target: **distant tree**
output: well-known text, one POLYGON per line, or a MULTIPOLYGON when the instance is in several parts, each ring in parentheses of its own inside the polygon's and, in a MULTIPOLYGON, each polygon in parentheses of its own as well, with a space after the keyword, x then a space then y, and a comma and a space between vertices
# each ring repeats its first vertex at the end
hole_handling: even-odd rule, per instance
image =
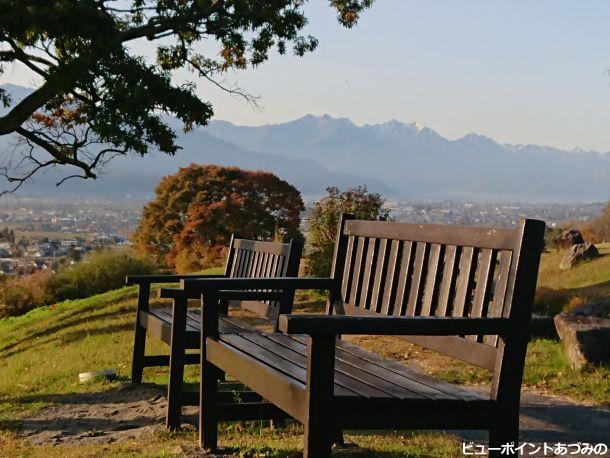
POLYGON ((598 243, 610 240, 610 202, 604 208, 599 216, 583 226, 581 230, 585 239, 586 240, 594 243, 598 243))
POLYGON ((192 164, 173 175, 164 177, 156 189, 156 199, 145 206, 138 230, 134 236, 135 246, 138 251, 153 257, 158 262, 163 262, 181 272, 195 271, 219 264, 224 257, 224 250, 233 232, 245 238, 262 240, 277 239, 284 240, 302 236, 299 230, 299 216, 304 207, 299 191, 290 184, 267 172, 243 170, 239 168, 192 164))
POLYGON ((311 249, 307 257, 306 271, 309 275, 318 276, 329 276, 332 262, 333 250, 336 238, 338 224, 342 213, 352 213, 359 219, 370 220, 388 220, 391 211, 383 207, 384 199, 380 194, 369 192, 366 186, 360 186, 342 191, 335 187, 328 187, 326 190, 328 194, 314 204, 310 218, 310 227, 309 242, 311 249))
MULTIPOLYGON (((94 178, 108 159, 131 152, 145 156, 152 148, 173 155, 178 149, 176 136, 162 115, 169 114, 181 119, 187 132, 193 125, 205 125, 213 113, 212 104, 196 96, 194 81, 181 84, 171 82, 175 72, 185 68, 217 88, 253 101, 252 97, 238 87, 225 85, 222 80, 226 72, 262 65, 274 47, 282 55, 290 46, 298 57, 315 49, 318 43, 316 37, 300 35, 308 21, 304 11, 306 2, 299 0, 79 0, 52 0, 44 1, 0 0, 0 73, 17 65, 28 70, 41 84, 23 100, 13 102, 5 89, 0 89, 0 105, 10 109, 0 119, 0 135, 13 134, 23 142, 14 166, 0 170, 17 187, 40 169, 57 165, 68 165, 69 177, 94 178), (144 40, 156 43, 156 55, 154 60, 136 52, 144 40), (212 50, 202 55, 201 43, 209 44, 212 50)), ((347 27, 355 25, 361 12, 372 4, 372 0, 329 0, 330 6, 337 11, 339 23, 347 27)))

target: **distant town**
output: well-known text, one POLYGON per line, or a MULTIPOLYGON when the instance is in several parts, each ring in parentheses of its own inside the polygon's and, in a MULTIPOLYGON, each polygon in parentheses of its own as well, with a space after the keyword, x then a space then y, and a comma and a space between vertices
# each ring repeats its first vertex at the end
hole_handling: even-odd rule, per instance
POLYGON ((392 217, 398 221, 417 223, 440 223, 456 225, 470 225, 506 227, 516 226, 521 218, 533 218, 545 221, 549 227, 556 227, 585 221, 599 216, 606 203, 563 204, 551 203, 476 203, 439 202, 418 203, 388 200, 385 205, 392 210, 392 217))
MULTIPOLYGON (((131 245, 131 237, 138 224, 144 202, 139 200, 112 201, 87 199, 75 200, 52 198, 4 196, 0 210, 0 275, 25 275, 37 271, 55 270, 61 265, 78 261, 86 252, 103 247, 118 248, 131 245)), ((481 203, 453 202, 416 202, 389 200, 385 203, 395 220, 418 223, 442 223, 458 225, 515 226, 522 217, 543 219, 551 227, 586 221, 599 215, 606 203, 574 204, 481 203)), ((303 223, 306 229, 306 217, 303 223)))
POLYGON ((0 210, 0 274, 11 275, 22 275, 41 270, 55 270, 59 265, 77 261, 87 252, 97 248, 126 246, 130 244, 131 234, 137 226, 143 203, 98 201, 34 198, 17 198, 4 196, 0 210))

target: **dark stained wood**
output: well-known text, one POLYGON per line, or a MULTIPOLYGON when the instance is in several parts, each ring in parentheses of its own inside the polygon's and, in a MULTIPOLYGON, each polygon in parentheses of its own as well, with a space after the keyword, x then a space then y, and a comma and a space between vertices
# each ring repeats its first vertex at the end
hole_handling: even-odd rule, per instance
POLYGON ((374 263, 378 240, 374 239, 369 239, 367 248, 366 257, 364 261, 364 270, 362 276, 362 285, 360 289, 360 293, 359 306, 362 308, 368 308, 367 305, 369 304, 372 287, 372 277, 374 274, 374 263))
POLYGON ((466 308, 467 304, 470 300, 473 286, 473 280, 476 266, 474 264, 476 261, 476 249, 469 247, 464 247, 461 252, 459 272, 457 280, 457 286, 455 300, 452 312, 452 316, 458 317, 465 316, 466 308))
POLYGON ((455 260, 459 257, 460 250, 461 249, 453 245, 448 245, 445 250, 444 269, 440 288, 438 301, 435 312, 435 316, 447 316, 447 312, 451 312, 452 302, 455 291, 455 285, 458 269, 458 265, 455 260))
POLYGON ((383 315, 390 315, 391 309, 391 305, 395 298, 396 287, 397 285, 395 280, 397 276, 396 270, 397 266, 398 254, 400 242, 396 240, 392 240, 386 269, 386 278, 384 287, 380 313, 383 315))
POLYGON ((422 224, 410 224, 390 222, 353 220, 346 223, 344 234, 368 238, 384 238, 417 242, 436 243, 448 245, 475 246, 480 248, 503 249, 514 250, 514 241, 517 234, 516 229, 464 227, 422 224))
POLYGON ((415 251, 415 243, 408 241, 403 243, 401 256, 400 269, 398 275, 398 282, 395 302, 393 309, 393 316, 404 316, 409 296, 409 289, 411 282, 411 278, 413 270, 413 259, 415 251))
POLYGON ((425 287, 422 306, 419 316, 429 316, 434 313, 433 307, 435 307, 438 300, 439 278, 439 266, 441 258, 444 253, 444 246, 439 244, 433 244, 430 250, 425 287))
POLYGON ((518 442, 519 430, 519 415, 520 387, 523 374, 534 297, 539 264, 544 242, 545 223, 534 220, 522 220, 519 225, 518 236, 513 253, 514 260, 509 281, 512 287, 505 301, 503 316, 507 316, 511 322, 511 335, 507 338, 501 338, 498 344, 496 367, 492 381, 491 398, 496 401, 498 412, 490 429, 490 447, 509 441, 518 442))
POLYGON ((352 286, 350 294, 349 303, 352 304, 357 305, 358 302, 361 295, 362 274, 361 271, 364 256, 366 239, 360 236, 357 240, 357 244, 355 257, 354 262, 354 268, 352 278, 352 286))
MULTIPOLYGON (((281 333, 264 334, 239 329, 222 333, 222 320, 206 317, 221 326, 207 336, 205 356, 209 365, 234 377, 280 409, 305 425, 305 457, 330 457, 332 434, 348 428, 486 429, 490 431, 490 445, 495 446, 518 439, 519 396, 536 278, 544 231, 544 222, 524 220, 518 229, 461 228, 379 222, 367 222, 344 219, 340 223, 331 279, 224 279, 190 280, 182 282, 183 294, 201 294, 218 298, 238 291, 264 290, 325 289, 330 292, 326 315, 281 315, 277 324, 281 333), (491 397, 486 397, 409 369, 399 363, 371 353, 336 337, 349 334, 396 335, 418 344, 494 371, 491 397)), ((203 436, 215 430, 219 415, 201 416, 203 436)), ((203 390, 215 383, 204 381, 203 390)), ((203 305, 209 315, 211 308, 203 305)))
MULTIPOLYGON (((342 298, 349 300, 350 296, 350 285, 351 285, 354 268, 354 258, 355 252, 354 250, 355 238, 350 236, 347 240, 347 246, 344 263, 344 267, 341 271, 341 277, 342 275, 341 284, 342 284, 341 291, 342 298)), ((335 276, 331 277, 335 279, 335 276)))
POLYGON ((279 244, 276 242, 272 242, 258 241, 242 239, 236 239, 234 245, 234 247, 237 249, 252 251, 260 253, 267 253, 284 256, 288 256, 290 249, 289 244, 279 244))
POLYGON ((426 276, 426 266, 430 248, 430 245, 426 243, 416 243, 415 263, 411 285, 410 293, 406 312, 406 316, 415 316, 421 300, 426 276))
MULTIPOLYGON (((500 251, 499 255, 497 272, 498 272, 494 287, 492 303, 488 312, 488 316, 496 317, 503 316, 503 310, 507 289, 511 266, 512 254, 510 251, 500 251)), ((495 347, 498 341, 497 336, 484 336, 484 343, 495 347)))
POLYGON ((378 246, 378 250, 375 265, 375 271, 373 279, 373 284, 371 296, 369 304, 369 309, 373 311, 379 312, 382 300, 382 287, 386 281, 387 261, 388 239, 380 239, 378 246))
POLYGON ((199 442, 201 447, 205 450, 215 450, 217 446, 219 411, 218 383, 220 376, 220 372, 216 366, 210 362, 207 356, 207 345, 208 339, 217 339, 219 335, 219 323, 218 316, 220 299, 216 291, 210 291, 202 297, 201 321, 203 325, 201 336, 200 352, 201 356, 200 400, 199 417, 199 424, 203 426, 199 428, 199 442))
MULTIPOLYGON (((168 408, 166 422, 170 429, 179 428, 181 408, 184 403, 184 393, 182 387, 184 364, 192 364, 198 362, 199 354, 184 354, 187 349, 200 349, 201 317, 186 309, 186 289, 168 288, 163 289, 161 296, 172 298, 174 302, 173 309, 159 309, 149 310, 148 304, 151 284, 179 282, 194 279, 273 277, 284 276, 297 277, 303 245, 301 240, 294 240, 287 244, 244 240, 233 236, 229 247, 224 275, 165 275, 129 276, 126 281, 140 285, 134 344, 134 354, 132 366, 132 380, 136 383, 141 383, 143 367, 170 365, 170 380, 168 386, 168 408), (170 355, 159 355, 148 357, 144 356, 146 332, 159 338, 170 346, 170 355)), ((220 308, 226 311, 229 303, 250 310, 268 319, 277 327, 277 317, 280 312, 290 313, 293 302, 294 290, 269 290, 261 291, 256 287, 249 291, 236 291, 222 294, 220 308)), ((219 321, 220 333, 233 332, 248 327, 224 318, 219 321)), ((199 298, 199 293, 190 298, 199 298)))
MULTIPOLYGON (((474 293, 473 305, 469 316, 474 317, 479 317, 486 316, 489 297, 492 286, 494 270, 495 270, 496 253, 494 250, 486 249, 481 250, 481 257, 478 268, 477 274, 476 289, 474 293)), ((477 341, 482 341, 482 336, 472 335, 468 335, 466 338, 477 341)))
POLYGON ((322 335, 314 334, 309 337, 307 359, 306 401, 307 405, 307 417, 305 422, 304 443, 304 458, 331 458, 333 422, 331 418, 334 380, 334 359, 335 335, 322 335))
POLYGON ((132 362, 132 366, 131 379, 133 384, 140 384, 142 380, 143 371, 145 359, 145 351, 146 329, 142 322, 142 314, 145 315, 149 308, 150 284, 148 283, 144 283, 140 285, 138 295, 138 303, 136 316, 134 342, 132 362))
MULTIPOLYGON (((459 337, 453 336, 426 336, 406 335, 399 337, 412 343, 425 347, 454 358, 460 359, 475 365, 488 369, 493 370, 495 366, 495 361, 496 353, 495 348, 459 337)), ((346 304, 345 307, 345 315, 354 315, 379 316, 373 312, 346 304)))
MULTIPOLYGON (((348 247, 348 241, 347 237, 343 235, 345 225, 347 221, 353 219, 355 215, 347 214, 343 214, 339 222, 337 230, 337 241, 335 245, 333 259, 331 267, 331 278, 333 278, 341 288, 342 297, 347 297, 346 293, 343 289, 344 280, 348 282, 349 272, 349 268, 346 273, 345 266, 351 256, 352 249, 348 247)), ((328 314, 332 313, 334 298, 329 297, 326 306, 326 313, 328 314)))
POLYGON ((279 328, 282 332, 290 334, 351 334, 374 335, 429 335, 436 336, 469 334, 473 333, 490 334, 504 334, 508 328, 509 320, 505 318, 442 317, 426 317, 420 316, 410 317, 352 316, 298 315, 282 315, 279 319, 279 328))
POLYGON ((182 384, 184 373, 184 357, 186 349, 186 334, 184 330, 187 326, 187 298, 183 297, 174 299, 171 334, 170 355, 170 377, 168 385, 168 396, 166 420, 167 429, 174 430, 180 426, 181 409, 183 404, 182 397, 182 384))

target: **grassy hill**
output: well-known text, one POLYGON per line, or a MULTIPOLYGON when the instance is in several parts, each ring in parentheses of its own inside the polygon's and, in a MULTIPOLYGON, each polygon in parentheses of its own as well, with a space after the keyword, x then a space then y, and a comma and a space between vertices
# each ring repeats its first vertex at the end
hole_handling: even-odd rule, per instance
MULTIPOLYGON (((42 407, 68 401, 75 393, 108 391, 129 378, 137 287, 127 287, 81 300, 69 301, 34 310, 25 315, 0 320, 0 448, 5 456, 158 456, 176 455, 177 446, 196 445, 195 433, 159 434, 149 440, 132 441, 101 446, 69 445, 55 446, 31 446, 18 436, 19 420, 32 414, 42 407), (106 368, 117 369, 118 380, 111 382, 100 381, 87 384, 78 383, 78 373, 106 368)), ((571 370, 562 352, 560 344, 552 341, 536 340, 530 344, 524 384, 541 390, 597 403, 610 403, 610 368, 601 368, 591 372, 579 373, 571 370)), ((303 431, 297 425, 284 430, 271 430, 266 423, 256 422, 243 426, 224 426, 220 443, 237 448, 243 456, 299 456, 303 431)), ((459 456, 456 437, 450 435, 406 432, 390 432, 386 434, 364 433, 350 434, 350 440, 374 451, 374 456, 459 456)), ((481 370, 473 369, 405 343, 384 338, 375 340, 369 339, 362 342, 368 347, 400 360, 415 360, 431 373, 456 382, 469 383, 489 383, 489 375, 481 370)), ((603 292, 603 286, 610 281, 610 256, 605 256, 566 273, 555 271, 553 266, 558 263, 555 254, 544 254, 541 284, 567 294, 583 291, 603 292), (603 268, 608 275, 603 275, 597 270, 603 268)), ((168 379, 164 368, 146 368, 144 379, 163 387, 168 379)), ((300 296, 296 308, 315 310, 321 305, 307 296, 300 296)), ((148 348, 151 353, 167 353, 167 347, 155 339, 150 339, 148 348)), ((197 379, 196 367, 189 366, 186 377, 195 383, 197 379)), ((604 254, 610 253, 610 247, 603 247, 604 254)))
POLYGON ((538 290, 536 304, 538 310, 550 314, 555 314, 559 312, 585 303, 592 300, 603 298, 610 298, 610 243, 596 245, 601 256, 595 259, 579 264, 568 270, 560 270, 559 266, 563 253, 551 252, 543 254, 538 279, 538 290))

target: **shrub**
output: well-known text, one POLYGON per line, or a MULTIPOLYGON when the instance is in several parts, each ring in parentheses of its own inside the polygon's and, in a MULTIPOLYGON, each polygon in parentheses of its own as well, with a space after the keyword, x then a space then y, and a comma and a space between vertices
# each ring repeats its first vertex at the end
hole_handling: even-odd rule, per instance
POLYGON ((35 308, 51 303, 54 300, 47 290, 47 283, 53 274, 50 272, 38 272, 27 276, 11 278, 4 281, 0 291, 0 317, 21 315, 35 308))
POLYGON ((327 195, 315 203, 310 218, 310 230, 309 239, 311 250, 307 256, 306 273, 313 276, 327 277, 330 273, 333 252, 339 220, 342 213, 350 213, 355 215, 357 219, 370 220, 385 220, 389 219, 390 209, 383 208, 384 200, 380 194, 369 192, 366 186, 361 186, 341 191, 335 187, 327 187, 327 195))
POLYGON ((591 221, 580 230, 586 232, 586 240, 595 243, 599 243, 603 241, 610 240, 610 203, 604 207, 601 215, 591 221))
POLYGON ((91 253, 84 258, 82 262, 68 267, 63 268, 50 278, 47 284, 47 293, 57 301, 82 298, 101 293, 124 286, 125 276, 129 274, 153 274, 157 268, 149 261, 133 256, 127 252, 112 250, 99 250, 91 253))

